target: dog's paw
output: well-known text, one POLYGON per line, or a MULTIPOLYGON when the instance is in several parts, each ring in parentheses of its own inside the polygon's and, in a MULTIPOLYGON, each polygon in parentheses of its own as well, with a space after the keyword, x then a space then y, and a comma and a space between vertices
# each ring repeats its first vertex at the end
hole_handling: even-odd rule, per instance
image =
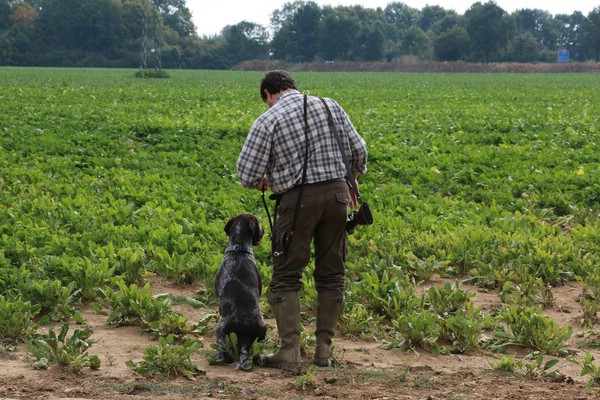
POLYGON ((215 352, 211 357, 211 364, 229 364, 233 363, 233 359, 229 354, 222 352, 215 352))
POLYGON ((253 362, 256 366, 261 367, 267 367, 266 362, 266 355, 262 354, 261 355, 255 356, 253 360, 253 362))

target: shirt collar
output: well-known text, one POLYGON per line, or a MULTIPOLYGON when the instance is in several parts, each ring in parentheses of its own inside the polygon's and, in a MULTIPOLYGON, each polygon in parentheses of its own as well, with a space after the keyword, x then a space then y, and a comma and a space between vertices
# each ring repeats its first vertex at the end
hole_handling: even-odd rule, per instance
POLYGON ((278 98, 275 104, 280 100, 283 98, 293 94, 296 94, 301 93, 298 90, 294 89, 288 89, 281 93, 281 94, 278 98))

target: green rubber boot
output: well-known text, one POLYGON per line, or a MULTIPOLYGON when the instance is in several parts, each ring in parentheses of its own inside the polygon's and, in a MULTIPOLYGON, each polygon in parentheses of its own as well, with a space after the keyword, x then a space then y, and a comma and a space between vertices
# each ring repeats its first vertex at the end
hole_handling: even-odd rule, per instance
POLYGON ((278 368, 293 372, 300 371, 301 360, 299 343, 300 341, 300 304, 298 292, 283 292, 273 293, 269 291, 267 294, 267 298, 276 318, 278 332, 280 339, 280 348, 276 353, 270 354, 263 358, 262 363, 265 367, 278 368))
POLYGON ((335 330, 343 308, 343 295, 338 292, 319 292, 317 298, 316 342, 314 359, 313 363, 318 366, 322 367, 326 367, 330 365, 332 339, 335 333, 335 330))

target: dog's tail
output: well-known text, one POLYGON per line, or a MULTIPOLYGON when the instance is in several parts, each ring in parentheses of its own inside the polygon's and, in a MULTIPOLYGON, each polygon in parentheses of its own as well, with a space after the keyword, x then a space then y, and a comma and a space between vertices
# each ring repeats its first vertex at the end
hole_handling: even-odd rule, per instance
POLYGON ((249 361, 252 343, 252 341, 247 337, 243 337, 239 339, 240 353, 240 357, 238 363, 236 363, 236 369, 240 369, 244 367, 245 364, 249 361))

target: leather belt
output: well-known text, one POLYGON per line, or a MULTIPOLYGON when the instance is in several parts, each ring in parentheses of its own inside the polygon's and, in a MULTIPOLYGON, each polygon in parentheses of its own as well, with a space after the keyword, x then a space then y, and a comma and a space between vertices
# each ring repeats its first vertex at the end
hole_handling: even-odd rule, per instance
MULTIPOLYGON (((329 184, 333 183, 344 182, 346 181, 345 178, 334 178, 336 179, 332 179, 318 182, 310 183, 306 183, 303 185, 308 186, 316 186, 329 184)), ((301 185, 298 185, 294 187, 298 187, 301 185)))

